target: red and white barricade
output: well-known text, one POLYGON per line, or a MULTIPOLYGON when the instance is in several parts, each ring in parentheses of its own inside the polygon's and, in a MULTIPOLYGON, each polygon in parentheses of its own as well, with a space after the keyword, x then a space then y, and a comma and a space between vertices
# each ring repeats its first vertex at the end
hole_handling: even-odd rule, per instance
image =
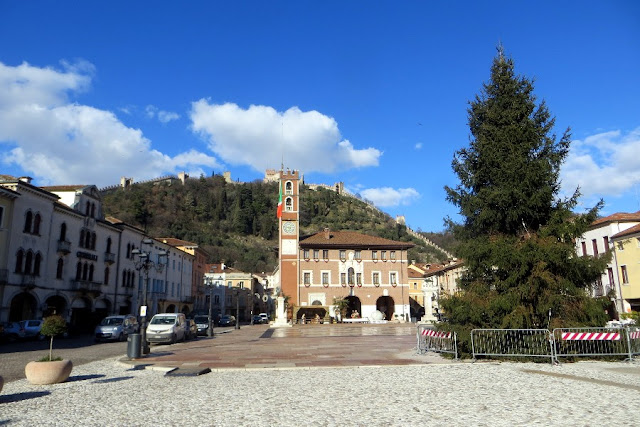
POLYGON ((423 354, 428 352, 445 353, 453 354, 455 359, 458 359, 457 350, 457 336, 455 332, 447 331, 437 331, 430 325, 418 325, 417 340, 417 350, 418 354, 423 354))

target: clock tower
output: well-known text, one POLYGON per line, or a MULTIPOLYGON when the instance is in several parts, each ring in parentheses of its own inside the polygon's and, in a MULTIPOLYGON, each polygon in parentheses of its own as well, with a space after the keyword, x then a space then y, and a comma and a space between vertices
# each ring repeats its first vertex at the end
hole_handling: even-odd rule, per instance
POLYGON ((299 258, 299 171, 291 171, 287 169, 280 172, 280 183, 282 194, 282 213, 279 219, 279 263, 281 292, 289 297, 289 305, 295 306, 299 304, 298 286, 299 258))

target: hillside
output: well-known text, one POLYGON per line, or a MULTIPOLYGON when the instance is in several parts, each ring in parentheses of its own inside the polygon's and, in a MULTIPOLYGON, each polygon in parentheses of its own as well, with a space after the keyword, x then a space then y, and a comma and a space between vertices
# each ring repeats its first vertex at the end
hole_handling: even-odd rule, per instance
MULTIPOLYGON (((248 183, 227 183, 221 175, 187 180, 184 185, 177 183, 136 184, 125 190, 118 189, 103 192, 103 204, 106 214, 146 230, 151 236, 169 236, 197 243, 210 254, 209 262, 224 262, 228 265, 245 271, 258 272, 271 272, 277 265, 277 240, 278 236, 276 212, 278 193, 278 184, 259 181, 248 183)), ((409 251, 409 258, 418 262, 431 262, 444 259, 444 255, 437 250, 408 235, 404 226, 396 223, 391 217, 352 197, 343 196, 326 189, 310 190, 306 185, 300 185, 301 209, 300 220, 301 236, 315 233, 327 227, 333 230, 353 230, 394 240, 411 241, 417 246, 409 251)))

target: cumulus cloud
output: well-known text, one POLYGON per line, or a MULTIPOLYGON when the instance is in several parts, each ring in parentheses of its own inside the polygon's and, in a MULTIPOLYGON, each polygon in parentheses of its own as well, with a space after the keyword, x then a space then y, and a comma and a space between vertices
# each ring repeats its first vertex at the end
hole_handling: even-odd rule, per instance
POLYGON ((404 188, 396 189, 388 187, 383 187, 381 188, 372 188, 361 190, 360 193, 363 198, 372 202, 379 207, 391 207, 405 205, 410 205, 415 200, 420 198, 420 194, 413 188, 404 188))
POLYGON ((6 165, 15 165, 38 180, 38 184, 88 184, 105 185, 114 183, 123 175, 142 180, 181 170, 201 170, 202 166, 219 167, 214 157, 193 151, 171 157, 152 148, 151 143, 140 130, 127 127, 112 112, 69 102, 69 96, 74 93, 89 89, 93 67, 84 61, 73 65, 63 63, 64 69, 40 68, 24 63, 15 67, 0 64, 0 143, 3 147, 0 161, 6 165))
POLYGON ((581 194, 589 200, 622 196, 640 183, 640 127, 626 133, 619 130, 601 133, 587 137, 583 140, 574 140, 571 145, 570 152, 565 163, 561 169, 562 191, 566 194, 571 194, 575 188, 580 187, 581 194))
POLYGON ((374 148, 356 149, 351 142, 342 138, 335 120, 316 111, 303 112, 297 106, 280 113, 270 106, 253 105, 245 110, 234 103, 210 104, 208 100, 202 99, 193 103, 190 115, 193 131, 199 134, 209 143, 210 149, 222 158, 227 163, 235 165, 247 165, 258 171, 279 166, 283 158, 286 164, 306 172, 320 172, 329 173, 346 169, 377 166, 382 152, 374 148))

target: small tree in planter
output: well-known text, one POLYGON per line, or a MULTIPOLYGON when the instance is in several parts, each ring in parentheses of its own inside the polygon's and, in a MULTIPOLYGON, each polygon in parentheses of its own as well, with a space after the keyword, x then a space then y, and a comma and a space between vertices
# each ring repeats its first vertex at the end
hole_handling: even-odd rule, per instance
MULTIPOLYGON (((61 335, 65 333, 67 328, 66 321, 59 315, 53 315, 44 319, 40 332, 42 335, 50 337, 50 343, 49 354, 48 358, 44 357, 42 361, 53 361, 52 352, 53 340, 56 335, 61 335)), ((58 358, 54 360, 61 360, 61 358, 58 358)))
POLYGON ((73 366, 71 360, 64 360, 60 358, 53 359, 52 354, 53 339, 56 335, 63 334, 66 330, 66 322, 60 315, 53 315, 44 319, 41 329, 41 334, 50 337, 50 344, 49 355, 44 357, 40 361, 29 362, 25 367, 25 376, 30 383, 40 385, 53 384, 63 382, 67 380, 72 370, 73 366))
POLYGON ((333 300, 334 311, 336 315, 336 320, 341 320, 342 319, 346 317, 346 313, 349 305, 349 300, 345 297, 334 297, 333 300), (341 319, 338 319, 338 314, 340 318, 341 319))

